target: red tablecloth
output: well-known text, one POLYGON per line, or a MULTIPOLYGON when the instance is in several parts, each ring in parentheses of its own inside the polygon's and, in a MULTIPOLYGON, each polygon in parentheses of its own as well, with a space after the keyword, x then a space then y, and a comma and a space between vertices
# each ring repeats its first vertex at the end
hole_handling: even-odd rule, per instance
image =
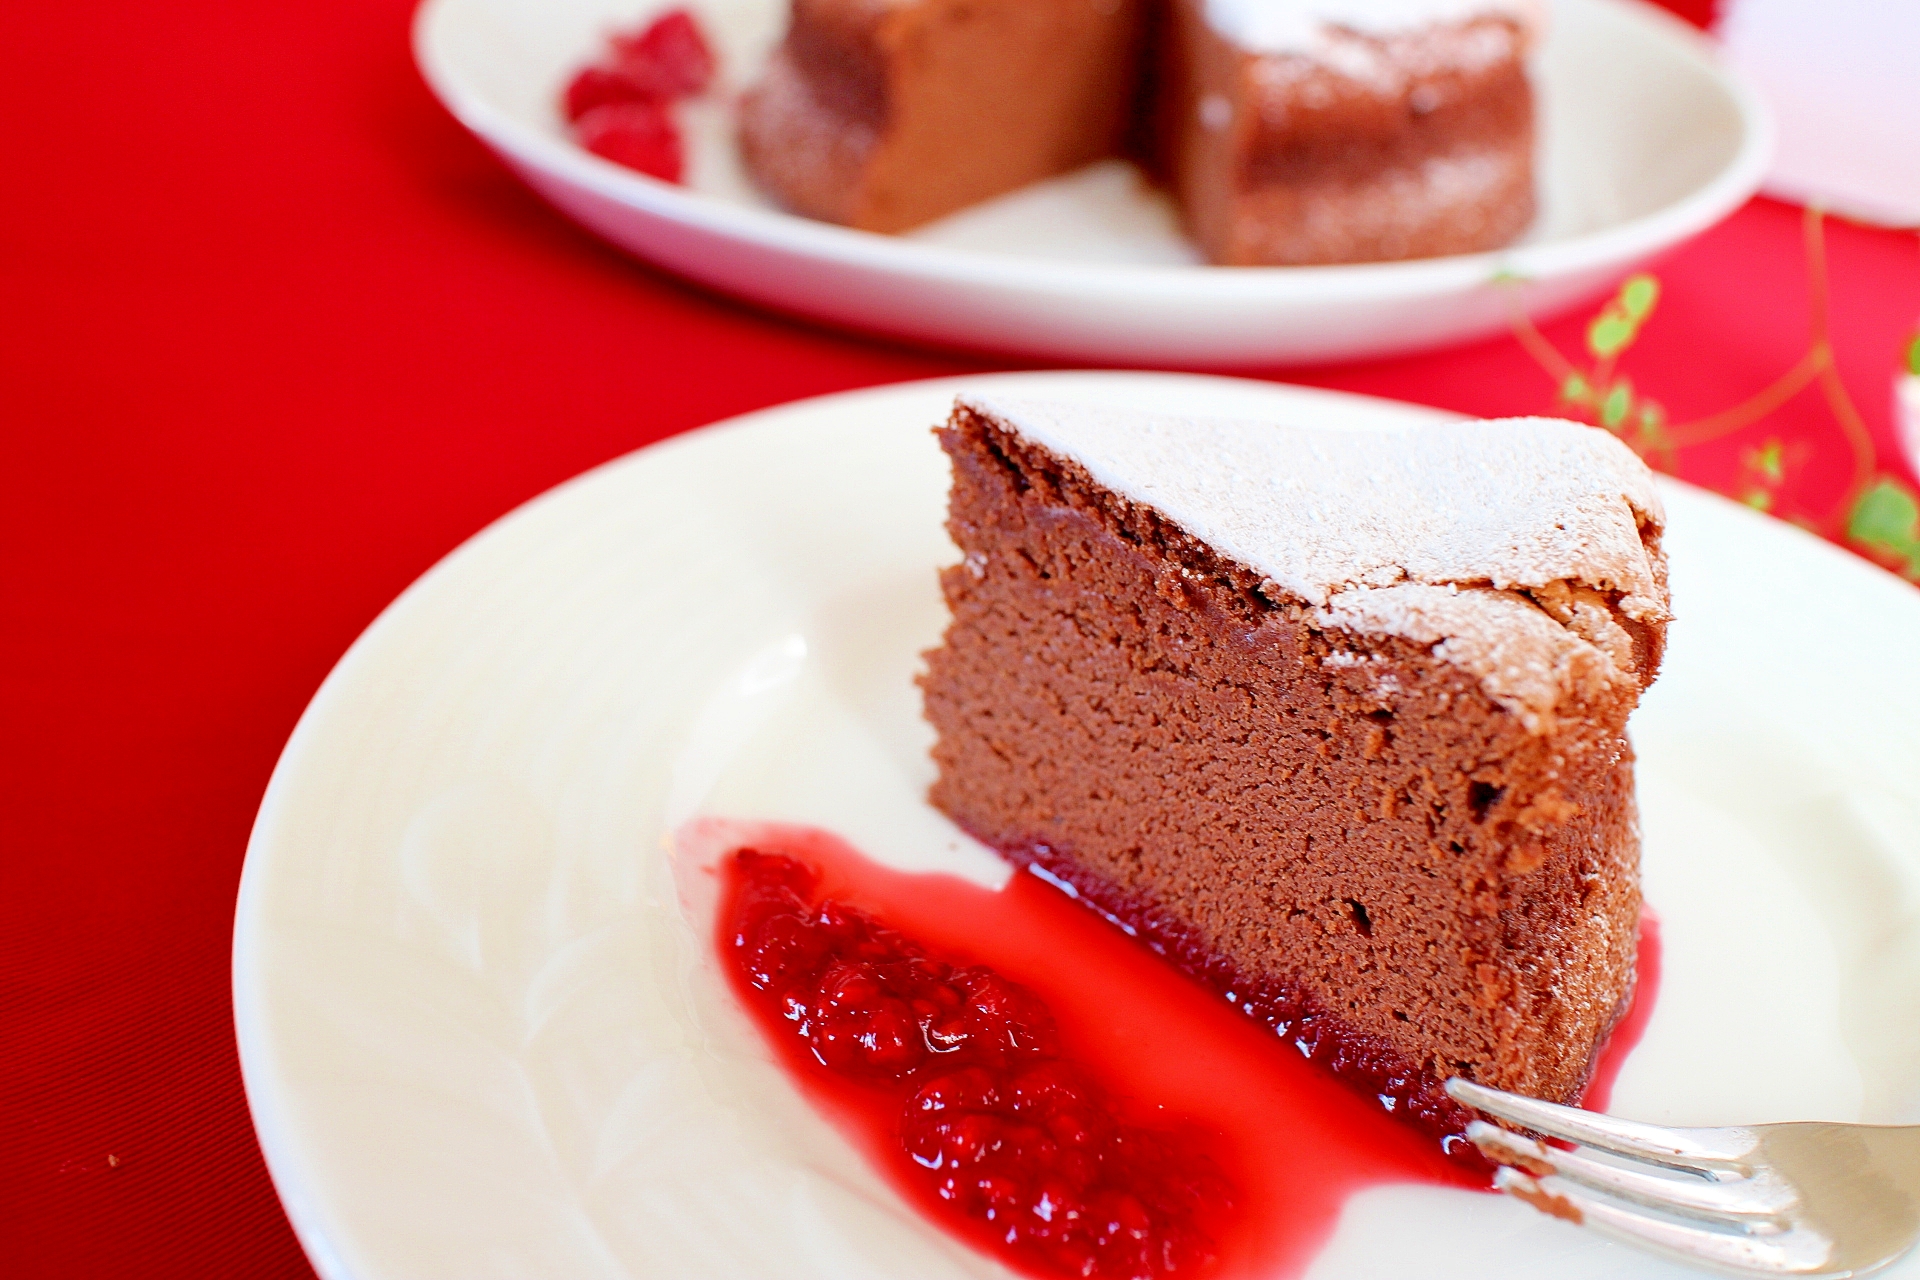
MULTIPOLYGON (((408 60, 408 0, 113 6, 83 3, 16 8, 0 58, 7 192, 0 204, 0 422, 5 422, 0 729, 8 801, 0 809, 0 1273, 12 1277, 308 1275, 259 1158, 242 1096, 230 1020, 228 954, 234 894, 250 821, 280 746, 328 668, 385 603, 440 556, 510 507, 585 468, 685 428, 801 396, 988 365, 815 330, 699 293, 627 260, 561 220, 506 174, 431 101, 408 60)), ((1627 367, 1679 419, 1729 407, 1803 354, 1805 315, 1797 210, 1761 201, 1661 265, 1666 296, 1627 367)), ((1831 230, 1835 332, 1842 374, 1889 458, 1889 381, 1900 342, 1920 315, 1920 260, 1913 238, 1839 225, 1831 230)), ((1284 376, 1487 414, 1552 410, 1554 386, 1509 338, 1460 352, 1284 376)), ((1711 485, 1739 480, 1742 452, 1772 433, 1789 441, 1784 509, 1822 517, 1849 483, 1851 462, 1817 395, 1807 392, 1757 430, 1687 456, 1683 472, 1711 485)), ((1584 330, 1576 318, 1547 331, 1571 352, 1584 330)))

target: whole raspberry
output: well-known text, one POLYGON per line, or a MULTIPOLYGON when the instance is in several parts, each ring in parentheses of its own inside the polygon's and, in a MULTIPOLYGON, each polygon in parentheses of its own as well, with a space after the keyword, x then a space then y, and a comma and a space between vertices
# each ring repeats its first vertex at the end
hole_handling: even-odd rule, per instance
POLYGON ((680 134, 664 102, 626 102, 601 105, 587 112, 575 124, 576 135, 581 145, 595 154, 629 168, 669 182, 680 182, 683 173, 684 157, 680 134))
POLYGON ((569 83, 563 95, 563 110, 568 120, 577 121, 596 107, 623 102, 669 101, 701 92, 710 83, 715 69, 715 59, 693 18, 684 10, 672 10, 637 33, 610 37, 608 56, 580 71, 569 83))
POLYGON ((651 100, 651 96, 643 92, 617 68, 595 65, 581 70, 568 85, 563 98, 563 107, 567 120, 576 122, 595 108, 612 104, 651 100))
POLYGON ((715 58, 694 18, 685 9, 675 9, 664 14, 636 35, 616 36, 611 41, 614 65, 636 85, 644 88, 651 97, 670 98, 696 94, 706 89, 715 71, 715 58))

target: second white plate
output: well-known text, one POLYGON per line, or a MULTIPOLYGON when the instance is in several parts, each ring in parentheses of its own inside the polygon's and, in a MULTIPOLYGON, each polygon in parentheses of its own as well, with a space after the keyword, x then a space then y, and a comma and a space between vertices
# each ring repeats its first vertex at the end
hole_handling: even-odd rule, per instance
MULTIPOLYGON (((1005 869, 924 803, 930 739, 910 677, 944 622, 934 571, 956 555, 942 530, 948 468, 929 432, 961 386, 1334 425, 1431 421, 1433 410, 1283 386, 1173 375, 1026 374, 885 388, 785 406, 651 448, 559 487, 471 540, 404 594, 351 649, 314 699, 276 769, 248 851, 235 933, 235 1010, 244 1077, 265 1156, 296 1229, 325 1280, 658 1277, 980 1277, 1006 1274, 919 1220, 796 1093, 720 985, 705 930, 682 911, 662 840, 696 813, 817 823, 896 865, 945 868, 991 881, 1005 869)), ((1651 1024, 1614 1090, 1619 1112, 1660 1122, 1713 1124, 1807 1118, 1920 1122, 1920 821, 1920 591, 1804 533, 1696 490, 1668 485, 1676 621, 1665 671, 1635 718, 1648 897, 1662 918, 1666 961, 1651 1024)), ((1310 1275, 1321 1280, 1462 1280, 1494 1274, 1651 1278, 1680 1274, 1497 1197, 1426 1187, 1379 1187, 1355 1198, 1310 1275)))
POLYGON ((783 311, 922 342, 1108 364, 1233 367, 1374 356, 1484 337, 1506 326, 1511 302, 1496 275, 1522 277, 1522 304, 1538 318, 1588 298, 1634 265, 1719 221, 1757 189, 1771 145, 1756 97, 1718 64, 1705 37, 1641 0, 1554 0, 1536 76, 1542 103, 1541 220, 1523 242, 1502 252, 1394 263, 1298 268, 1219 268, 1196 265, 1165 202, 1116 161, 1015 193, 904 237, 881 236, 793 217, 766 206, 738 171, 728 99, 749 81, 782 29, 787 0, 688 0, 721 49, 723 82, 715 100, 686 113, 693 149, 688 187, 672 186, 618 167, 574 146, 556 109, 570 73, 598 56, 605 34, 666 6, 666 0, 425 0, 415 16, 415 53, 429 84, 453 113, 558 208, 619 246, 698 282, 783 311))

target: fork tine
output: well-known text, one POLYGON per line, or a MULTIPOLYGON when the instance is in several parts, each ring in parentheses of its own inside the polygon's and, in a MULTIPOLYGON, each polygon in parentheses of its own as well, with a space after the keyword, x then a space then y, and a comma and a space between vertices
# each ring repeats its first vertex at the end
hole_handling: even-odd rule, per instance
POLYGON ((1818 1233, 1804 1228, 1782 1231, 1725 1231, 1657 1216, 1618 1203, 1558 1177, 1536 1179, 1508 1166, 1497 1171, 1495 1186, 1546 1213, 1696 1266, 1702 1263, 1742 1272, 1786 1276, 1815 1276, 1825 1274, 1834 1251, 1832 1242, 1818 1233))
POLYGON ((1486 1122, 1475 1121, 1465 1134, 1487 1157, 1540 1178, 1558 1176, 1594 1191, 1659 1211, 1696 1217, 1728 1227, 1747 1227, 1763 1223, 1783 1224, 1779 1218, 1799 1200, 1791 1188, 1769 1178, 1745 1178, 1723 1181, 1701 1176, 1662 1176, 1593 1160, 1577 1153, 1548 1147, 1486 1122))
POLYGON ((1448 1095, 1466 1106, 1552 1138, 1583 1144, 1623 1156, 1642 1159, 1669 1167, 1695 1172, 1744 1169, 1743 1158, 1752 1151, 1755 1140, 1747 1130, 1678 1130, 1628 1121, 1491 1089, 1457 1076, 1445 1082, 1448 1095))

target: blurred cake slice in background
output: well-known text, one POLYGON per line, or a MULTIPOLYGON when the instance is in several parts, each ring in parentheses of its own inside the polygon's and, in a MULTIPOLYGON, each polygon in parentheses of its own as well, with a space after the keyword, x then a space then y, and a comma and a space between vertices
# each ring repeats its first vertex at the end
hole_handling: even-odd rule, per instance
POLYGON ((746 166, 761 187, 795 213, 867 230, 898 233, 1038 180, 1067 172, 1119 151, 1130 120, 1141 44, 1142 0, 794 0, 788 33, 742 106, 741 143, 746 166))
POLYGON ((1189 232, 1215 263, 1242 265, 1360 262, 1436 256, 1497 248, 1520 235, 1534 218, 1534 107, 1524 62, 1534 25, 1526 9, 1508 0, 1175 0, 1160 63, 1164 87, 1160 111, 1169 174, 1189 232))

